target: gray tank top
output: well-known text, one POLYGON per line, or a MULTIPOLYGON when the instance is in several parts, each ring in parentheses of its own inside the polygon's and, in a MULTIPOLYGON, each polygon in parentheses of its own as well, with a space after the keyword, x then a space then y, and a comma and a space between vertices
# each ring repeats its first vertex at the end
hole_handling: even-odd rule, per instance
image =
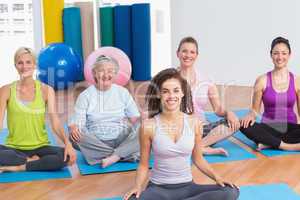
POLYGON ((151 171, 150 181, 156 184, 175 184, 188 182, 192 181, 191 166, 191 156, 194 146, 194 139, 195 137, 193 129, 191 129, 186 114, 184 114, 184 123, 183 131, 181 136, 177 142, 173 142, 169 136, 161 130, 160 120, 160 116, 158 115, 155 116, 156 124, 156 129, 155 134, 152 141, 152 150, 154 157, 154 165, 151 171))

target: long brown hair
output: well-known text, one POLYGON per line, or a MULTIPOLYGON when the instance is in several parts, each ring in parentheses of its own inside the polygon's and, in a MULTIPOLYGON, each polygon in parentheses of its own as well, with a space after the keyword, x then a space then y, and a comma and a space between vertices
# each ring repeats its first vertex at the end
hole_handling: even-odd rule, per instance
POLYGON ((145 98, 148 109, 148 113, 149 118, 151 118, 158 114, 162 112, 161 102, 160 97, 160 92, 162 85, 165 81, 173 78, 178 80, 179 81, 181 85, 181 89, 184 95, 181 102, 180 109, 183 112, 190 115, 193 114, 194 110, 193 106, 191 89, 189 85, 185 79, 180 75, 179 71, 174 68, 169 68, 164 70, 163 70, 156 75, 151 81, 151 82, 148 87, 145 98))

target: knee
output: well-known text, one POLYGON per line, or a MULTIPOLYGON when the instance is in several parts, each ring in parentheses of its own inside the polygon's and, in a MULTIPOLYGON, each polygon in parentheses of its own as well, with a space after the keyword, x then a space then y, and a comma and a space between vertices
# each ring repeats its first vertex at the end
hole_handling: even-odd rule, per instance
POLYGON ((223 191, 224 193, 224 200, 237 200, 239 196, 239 189, 235 188, 235 187, 233 188, 229 186, 226 186, 223 191))

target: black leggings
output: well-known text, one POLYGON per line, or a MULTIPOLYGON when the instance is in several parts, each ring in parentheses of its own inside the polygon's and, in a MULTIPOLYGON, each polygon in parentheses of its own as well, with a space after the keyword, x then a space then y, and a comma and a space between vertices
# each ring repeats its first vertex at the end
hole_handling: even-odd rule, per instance
POLYGON ((280 145, 281 141, 292 144, 299 143, 300 143, 300 125, 298 124, 284 123, 274 123, 270 124, 260 123, 254 123, 254 125, 247 128, 240 128, 240 131, 250 139, 254 141, 257 145, 259 143, 270 146, 273 148, 278 149, 280 145))
POLYGON ((32 150, 19 150, 2 145, 0 145, 0 166, 16 166, 25 164, 26 166, 26 171, 45 171, 58 170, 66 166, 67 163, 69 159, 69 157, 65 163, 64 161, 64 148, 53 146, 45 146, 32 150), (27 158, 34 156, 32 155, 36 155, 40 157, 40 159, 33 161, 27 162, 27 158))
MULTIPOLYGON (((232 188, 228 186, 223 187, 218 185, 202 185, 196 184, 192 182, 176 184, 171 184, 159 185, 149 182, 149 183, 145 191, 144 190, 138 200, 177 200, 236 200, 239 195, 239 190, 236 188, 232 188)), ((129 200, 137 200, 136 196, 132 196, 129 200)))

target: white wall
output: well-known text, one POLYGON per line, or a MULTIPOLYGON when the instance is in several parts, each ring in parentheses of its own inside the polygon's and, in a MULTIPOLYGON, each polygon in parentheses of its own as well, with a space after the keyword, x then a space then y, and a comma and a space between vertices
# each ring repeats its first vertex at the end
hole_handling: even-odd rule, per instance
POLYGON ((17 79, 18 77, 17 71, 15 70, 13 57, 16 50, 21 46, 25 46, 33 48, 34 46, 33 42, 32 11, 28 9, 28 4, 30 4, 32 0, 13 0, 15 1, 7 0, 1 0, 0 2, 8 5, 8 12, 0 13, 0 18, 5 19, 5 22, 0 23, 0 45, 1 43, 0 52, 0 66, 1 64, 0 73, 0 87, 13 81, 17 79), (25 11, 13 11, 13 4, 25 4, 25 11), (24 22, 17 22, 13 19, 24 19, 24 22), (24 33, 19 32, 24 30, 24 33))
POLYGON ((172 65, 178 65, 178 61, 176 57, 176 53, 177 46, 181 38, 189 35, 193 36, 198 40, 200 53, 198 58, 197 65, 205 73, 210 75, 218 84, 249 85, 253 85, 256 77, 260 74, 272 69, 272 63, 269 55, 271 40, 278 36, 282 36, 286 37, 290 40, 292 51, 292 56, 289 65, 292 72, 300 74, 300 28, 299 24, 300 14, 299 10, 300 4, 299 0, 251 0, 246 1, 240 0, 171 0, 171 22, 172 44, 172 65))

